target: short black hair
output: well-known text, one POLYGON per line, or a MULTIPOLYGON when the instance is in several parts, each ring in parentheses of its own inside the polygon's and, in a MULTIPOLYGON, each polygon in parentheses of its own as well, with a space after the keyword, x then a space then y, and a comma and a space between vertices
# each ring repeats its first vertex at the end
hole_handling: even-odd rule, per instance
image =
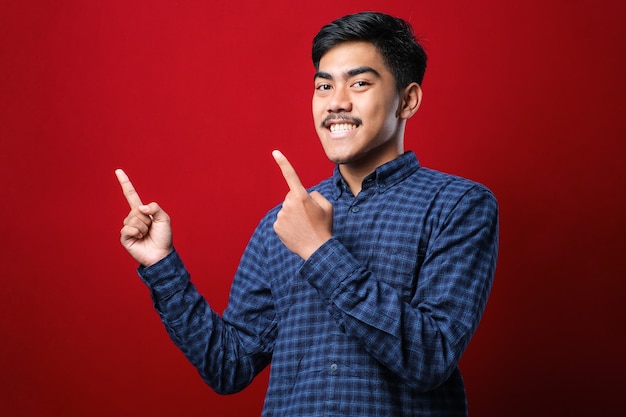
POLYGON ((312 58, 315 69, 319 71, 319 63, 324 54, 334 47, 344 42, 359 41, 371 42, 377 49, 382 56, 385 63, 395 79, 397 89, 400 90, 413 82, 422 84, 427 62, 427 56, 423 48, 417 40, 411 25, 402 19, 378 12, 362 12, 342 17, 324 26, 313 39, 312 58))

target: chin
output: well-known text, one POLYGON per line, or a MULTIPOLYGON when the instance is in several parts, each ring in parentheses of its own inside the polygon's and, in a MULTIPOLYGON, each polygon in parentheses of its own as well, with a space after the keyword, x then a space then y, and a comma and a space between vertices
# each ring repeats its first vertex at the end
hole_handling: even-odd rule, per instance
POLYGON ((332 162, 338 165, 358 165, 361 160, 362 162, 362 158, 358 158, 357 156, 353 155, 338 155, 334 154, 336 155, 327 155, 328 159, 332 162))
POLYGON ((343 153, 333 152, 332 150, 330 151, 325 150, 326 155, 328 159, 332 162, 336 164, 344 164, 348 163, 353 159, 351 155, 343 153))
POLYGON ((328 159, 334 163, 339 164, 344 164, 349 162, 354 159, 354 153, 352 149, 346 149, 346 146, 337 146, 337 143, 332 144, 322 141, 322 146, 326 155, 328 159))
POLYGON ((333 163, 336 164, 340 164, 344 163, 344 160, 333 155, 331 155, 327 153, 326 155, 329 160, 333 163))

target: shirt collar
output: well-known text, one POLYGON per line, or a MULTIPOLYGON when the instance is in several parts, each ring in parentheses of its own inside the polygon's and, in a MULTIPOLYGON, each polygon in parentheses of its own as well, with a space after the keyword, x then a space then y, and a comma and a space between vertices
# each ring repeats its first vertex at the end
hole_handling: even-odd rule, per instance
MULTIPOLYGON (((420 166, 419 162, 413 151, 408 151, 398 157, 376 168, 372 173, 365 177, 362 183, 362 191, 375 186, 378 193, 383 193, 415 172, 420 166)), ((336 185, 336 190, 334 196, 336 200, 345 192, 349 192, 349 187, 342 177, 339 170, 339 165, 334 168, 333 181, 336 185)))

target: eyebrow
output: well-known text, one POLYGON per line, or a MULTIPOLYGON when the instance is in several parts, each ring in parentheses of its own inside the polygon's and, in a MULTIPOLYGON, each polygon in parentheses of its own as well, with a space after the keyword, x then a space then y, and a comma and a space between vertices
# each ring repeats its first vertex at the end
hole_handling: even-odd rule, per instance
MULTIPOLYGON (((368 66, 363 66, 348 70, 343 76, 346 79, 362 74, 367 73, 373 74, 375 77, 380 78, 380 73, 373 68, 368 66)), ((314 80, 318 78, 329 80, 333 80, 333 76, 330 73, 317 71, 314 76, 314 80)))

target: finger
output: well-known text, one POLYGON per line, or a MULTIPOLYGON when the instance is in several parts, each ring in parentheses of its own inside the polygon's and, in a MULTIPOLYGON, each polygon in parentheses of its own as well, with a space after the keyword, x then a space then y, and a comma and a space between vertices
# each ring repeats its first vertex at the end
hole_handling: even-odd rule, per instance
POLYGON ((138 194, 134 188, 128 177, 125 172, 121 169, 116 169, 115 173, 122 189, 124 195, 131 209, 139 207, 143 204, 138 194))
POLYGON ((140 240, 144 238, 147 232, 138 228, 126 225, 120 230, 121 240, 123 242, 131 240, 140 240))
POLYGON ((144 234, 148 232, 153 221, 147 216, 130 216, 124 221, 124 225, 127 226, 133 227, 140 230, 144 234))
POLYGON ((302 191, 306 192, 306 190, 303 186, 295 170, 285 156, 278 150, 273 150, 272 155, 279 166, 284 177, 291 191, 301 193, 302 191))

